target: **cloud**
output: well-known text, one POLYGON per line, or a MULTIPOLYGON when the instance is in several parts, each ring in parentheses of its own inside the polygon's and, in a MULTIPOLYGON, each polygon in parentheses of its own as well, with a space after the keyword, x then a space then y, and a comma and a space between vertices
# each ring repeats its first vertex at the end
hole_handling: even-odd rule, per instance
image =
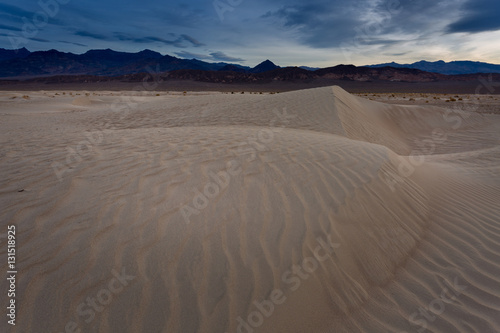
POLYGON ((21 29, 19 28, 6 25, 0 23, 0 29, 14 31, 21 31, 21 29))
POLYGON ((85 31, 76 31, 74 34, 78 36, 87 37, 100 40, 110 40, 110 38, 104 35, 100 34, 93 33, 85 31))
POLYGON ((44 43, 51 43, 51 41, 47 40, 48 39, 36 38, 29 38, 30 40, 44 43))
POLYGON ((21 18, 22 17, 27 17, 30 19, 33 15, 34 13, 30 11, 25 10, 19 7, 12 5, 4 4, 0 4, 0 12, 2 12, 8 14, 8 15, 21 18))
POLYGON ((243 59, 229 56, 224 53, 219 51, 213 52, 212 52, 208 55, 194 53, 186 51, 183 51, 179 52, 175 52, 176 55, 183 58, 189 59, 196 58, 194 59, 205 60, 235 62, 241 62, 246 61, 243 59))
POLYGON ((185 51, 180 51, 182 52, 175 52, 176 55, 182 58, 191 59, 193 58, 198 59, 207 59, 211 60, 214 59, 210 56, 201 54, 193 53, 185 51))
POLYGON ((452 33, 462 32, 471 33, 476 33, 486 31, 493 31, 500 30, 500 21, 499 17, 500 9, 500 2, 497 0, 468 0, 464 5, 462 9, 462 17, 448 26, 447 32, 452 33))
POLYGON ((75 42, 72 42, 60 40, 61 41, 57 41, 61 43, 76 45, 77 46, 88 47, 88 45, 83 44, 75 42))
POLYGON ((281 7, 277 10, 267 12, 262 18, 274 21, 273 23, 290 32, 301 44, 315 48, 335 48, 345 43, 352 43, 368 45, 385 45, 389 46, 407 39, 425 38, 430 34, 442 33, 444 28, 450 23, 460 7, 460 2, 453 0, 382 0, 374 1, 368 0, 350 1, 334 0, 330 1, 322 0, 312 0, 306 3, 286 5, 281 7))
POLYGON ((198 47, 206 45, 200 42, 194 38, 190 36, 184 34, 180 37, 187 41, 194 45, 192 46, 198 47))
POLYGON ((222 52, 218 51, 219 52, 213 52, 209 54, 212 56, 213 60, 220 61, 240 62, 244 62, 245 60, 241 58, 238 58, 229 56, 222 52))
POLYGON ((400 57, 398 56, 403 56, 411 52, 403 52, 401 53, 388 53, 383 55, 393 56, 400 57))
POLYGON ((406 42, 409 40, 400 40, 386 39, 365 37, 358 40, 361 45, 392 45, 404 42, 406 42))
POLYGON ((270 20, 283 29, 291 30, 301 43, 317 48, 325 48, 336 47, 343 41, 354 38, 355 33, 354 27, 362 25, 363 21, 361 17, 362 10, 359 8, 365 2, 367 7, 369 1, 363 0, 355 4, 349 2, 338 0, 331 1, 317 0, 313 0, 305 4, 286 5, 277 10, 267 12, 262 18, 270 20))
POLYGON ((120 32, 114 32, 111 36, 85 31, 76 31, 74 34, 78 36, 87 37, 100 40, 111 41, 117 41, 139 43, 143 44, 148 43, 153 43, 157 42, 162 43, 166 45, 171 45, 180 48, 186 48, 190 44, 196 47, 202 46, 203 44, 194 38, 190 36, 182 34, 177 37, 175 34, 170 34, 177 38, 171 40, 155 36, 151 36, 137 37, 126 33, 120 32))
POLYGON ((117 39, 121 41, 128 41, 136 43, 152 43, 157 42, 162 43, 167 45, 171 45, 179 48, 183 48, 187 47, 184 43, 185 39, 181 37, 179 37, 173 40, 169 40, 159 37, 152 36, 138 37, 134 37, 128 34, 115 32, 113 35, 117 39))

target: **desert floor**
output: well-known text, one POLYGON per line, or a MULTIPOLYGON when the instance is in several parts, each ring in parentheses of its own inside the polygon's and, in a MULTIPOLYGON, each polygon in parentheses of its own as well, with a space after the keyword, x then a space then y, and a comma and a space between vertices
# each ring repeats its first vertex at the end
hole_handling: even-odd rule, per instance
MULTIPOLYGON (((47 91, 0 91, 0 237, 0 268, 7 273, 7 229, 13 225, 16 231, 16 326, 8 325, 5 313, 0 324, 0 332, 248 332, 500 332, 500 104, 497 95, 401 93, 362 93, 352 95, 337 86, 278 93, 241 92, 91 91, 62 89, 47 91)), ((4 312, 9 281, 2 279, 0 289, 4 312)))

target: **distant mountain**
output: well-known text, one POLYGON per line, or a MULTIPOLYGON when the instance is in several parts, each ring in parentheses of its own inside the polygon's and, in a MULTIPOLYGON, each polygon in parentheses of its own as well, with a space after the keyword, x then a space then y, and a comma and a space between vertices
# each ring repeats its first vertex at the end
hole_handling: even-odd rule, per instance
POLYGON ((24 48, 12 50, 0 48, 0 61, 2 61, 20 58, 24 58, 28 56, 31 52, 24 48))
POLYGON ((250 69, 250 67, 243 66, 239 65, 232 64, 228 64, 218 70, 221 71, 230 71, 234 72, 245 73, 249 71, 250 69))
POLYGON ((314 71, 319 69, 321 68, 314 67, 302 66, 298 67, 309 71, 314 71))
POLYGON ((104 78, 121 78, 131 80, 141 77, 140 73, 155 72, 169 78, 194 80, 210 82, 250 82, 275 80, 284 81, 324 79, 362 81, 381 81, 426 82, 445 80, 471 80, 472 74, 477 72, 500 73, 500 65, 466 61, 458 61, 447 63, 442 61, 434 62, 421 61, 410 65, 402 65, 395 63, 358 67, 351 65, 341 65, 333 67, 318 69, 306 67, 288 67, 282 68, 267 59, 253 68, 223 62, 211 63, 195 59, 183 59, 146 49, 137 53, 119 52, 110 49, 98 50, 90 50, 82 54, 67 53, 54 50, 31 52, 24 48, 16 50, 0 49, 0 78, 20 79, 57 77, 58 82, 73 80, 62 76, 78 76, 92 81, 94 76, 104 78), (450 74, 469 73, 452 76, 442 74, 443 72, 450 74))
POLYGON ((482 62, 464 61, 459 61, 445 62, 441 60, 435 62, 421 61, 410 64, 399 64, 395 62, 365 66, 374 68, 381 67, 408 68, 418 69, 429 72, 451 75, 453 75, 483 73, 500 73, 500 65, 486 63, 482 62))
POLYGON ((66 53, 54 50, 31 52, 24 48, 17 50, 10 50, 0 49, 0 77, 7 77, 11 78, 62 75, 90 75, 117 76, 140 73, 152 70, 162 72, 185 69, 211 71, 224 71, 260 73, 278 68, 275 64, 267 60, 253 68, 223 62, 211 63, 195 59, 182 59, 168 55, 164 55, 148 49, 136 53, 118 52, 110 49, 100 50, 90 50, 83 54, 66 53))
MULTIPOLYGON (((173 80, 187 80, 214 83, 228 84, 233 83, 266 83, 279 81, 284 82, 291 82, 298 81, 303 83, 317 81, 322 85, 331 84, 340 80, 347 81, 376 82, 408 82, 412 83, 427 82, 460 81, 476 81, 478 76, 473 74, 459 75, 448 75, 426 72, 417 69, 386 67, 377 68, 359 67, 351 65, 340 65, 335 67, 325 68, 315 71, 311 71, 296 67, 285 67, 259 73, 240 72, 240 71, 188 69, 180 69, 163 72, 158 76, 164 81, 173 80)), ((46 83, 83 83, 111 81, 128 82, 140 82, 147 78, 149 74, 143 72, 118 76, 78 75, 58 75, 46 77, 39 77, 27 80, 24 82, 46 83)), ((500 81, 500 74, 492 74, 492 81, 500 81)), ((177 60, 168 59, 170 64, 174 63, 179 66, 177 60)), ((7 84, 8 80, 0 80, 0 85, 7 84)))
POLYGON ((248 71, 251 73, 261 73, 276 69, 281 68, 269 60, 265 60, 265 61, 256 66, 250 70, 248 71))
MULTIPOLYGON (((240 72, 191 70, 187 69, 171 71, 160 76, 166 80, 190 80, 214 83, 261 83, 275 81, 299 81, 306 82, 314 80, 338 80, 351 81, 374 82, 388 81, 397 82, 415 82, 462 81, 472 81, 477 80, 477 75, 447 75, 422 71, 417 69, 386 67, 376 68, 362 67, 358 67, 351 65, 338 65, 338 66, 320 69, 315 71, 311 71, 296 67, 277 68, 273 70, 258 73, 240 72)), ((141 80, 142 76, 133 75, 128 77, 127 80, 141 80)), ((500 80, 500 74, 493 74, 493 80, 500 80)))

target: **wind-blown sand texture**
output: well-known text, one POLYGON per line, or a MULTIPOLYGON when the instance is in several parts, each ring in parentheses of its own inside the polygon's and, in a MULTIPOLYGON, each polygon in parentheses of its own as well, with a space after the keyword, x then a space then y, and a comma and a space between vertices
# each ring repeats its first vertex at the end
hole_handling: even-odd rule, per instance
MULTIPOLYGON (((500 115, 465 112, 435 107, 389 105, 352 96, 337 86, 270 95, 203 93, 171 94, 105 93, 83 95, 1 92, 0 97, 1 234, 4 245, 8 224, 17 226, 17 293, 18 313, 14 327, 1 320, 1 332, 320 332, 500 332, 500 115)), ((1 270, 6 272, 6 245, 0 249, 1 270)), ((1 283, 2 300, 8 288, 5 278, 1 283)))

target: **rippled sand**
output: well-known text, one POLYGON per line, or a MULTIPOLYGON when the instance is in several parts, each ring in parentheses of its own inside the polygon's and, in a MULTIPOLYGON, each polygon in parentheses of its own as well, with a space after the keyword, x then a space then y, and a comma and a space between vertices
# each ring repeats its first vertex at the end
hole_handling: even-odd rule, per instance
MULTIPOLYGON (((77 96, 64 92, 0 92, 0 221, 3 238, 10 224, 17 226, 17 290, 18 314, 14 328, 1 320, 8 332, 220 332, 500 332, 500 115, 475 113, 434 107, 389 105, 352 96, 337 86, 276 94, 166 93, 102 92, 77 96)), ((0 249, 0 264, 6 268, 6 245, 0 249)), ((5 279, 0 284, 2 293, 9 288, 5 279)))

